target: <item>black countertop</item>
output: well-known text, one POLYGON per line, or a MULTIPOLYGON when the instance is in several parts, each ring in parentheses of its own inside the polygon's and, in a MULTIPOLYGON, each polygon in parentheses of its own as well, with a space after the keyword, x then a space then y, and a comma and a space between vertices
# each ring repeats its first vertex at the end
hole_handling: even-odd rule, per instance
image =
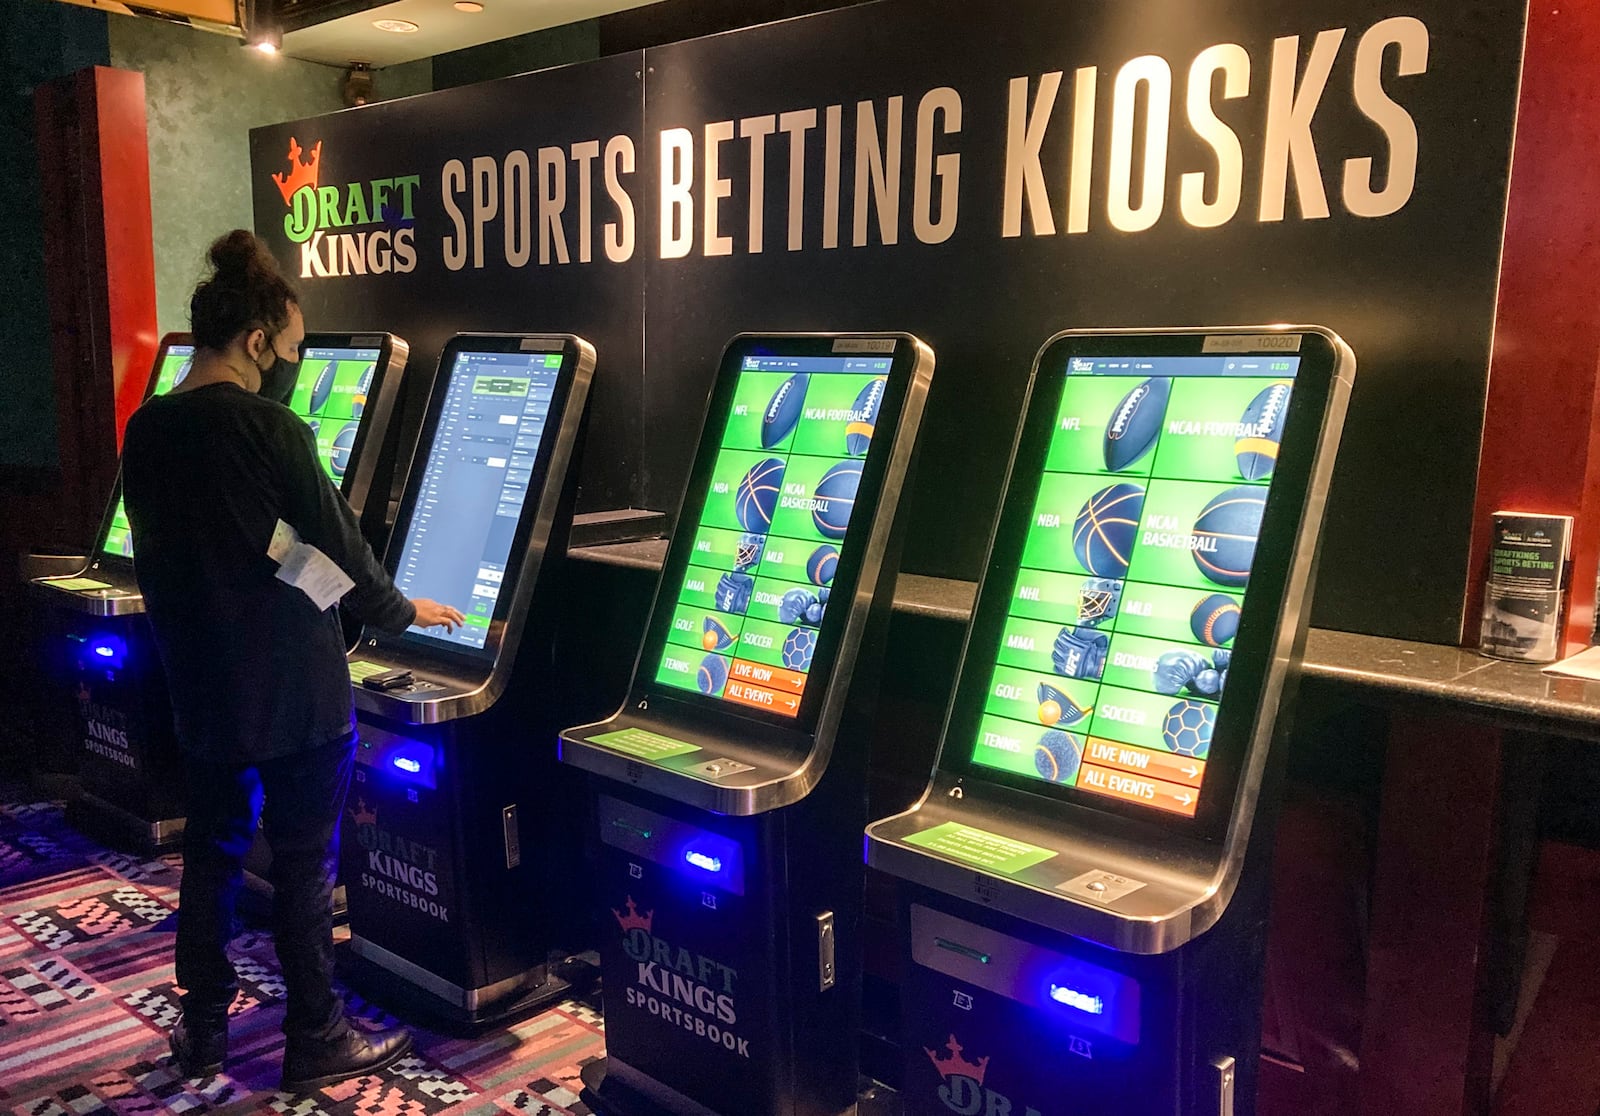
MULTIPOLYGON (((1509 662, 1481 656, 1476 650, 1313 628, 1308 635, 1304 664, 1306 682, 1349 690, 1354 696, 1377 703, 1412 707, 1488 721, 1514 729, 1600 741, 1600 684, 1547 675, 1535 664, 1509 662)), ((897 580, 893 610, 917 616, 966 624, 975 600, 977 583, 903 573, 897 580)), ((574 560, 656 571, 660 570, 669 544, 666 538, 571 550, 574 560)))

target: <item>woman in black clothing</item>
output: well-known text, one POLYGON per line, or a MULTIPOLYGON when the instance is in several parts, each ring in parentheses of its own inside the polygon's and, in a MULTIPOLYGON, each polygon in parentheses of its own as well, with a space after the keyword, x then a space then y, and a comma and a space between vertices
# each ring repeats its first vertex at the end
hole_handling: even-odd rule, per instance
POLYGON ((349 1024, 333 986, 332 903, 339 829, 356 743, 354 710, 337 608, 319 609, 306 592, 280 579, 268 547, 281 520, 355 582, 343 601, 363 622, 391 631, 462 623, 457 609, 401 595, 362 538, 353 512, 317 464, 312 431, 279 401, 292 385, 305 328, 296 297, 259 240, 238 229, 211 245, 212 275, 197 287, 190 304, 196 352, 190 374, 170 394, 148 401, 127 423, 123 459, 124 496, 134 539, 136 573, 169 686, 189 794, 175 966, 184 1011, 170 1038, 174 1058, 187 1077, 219 1073, 227 1053, 227 1011, 237 991, 237 976, 226 955, 245 856, 261 817, 272 856, 275 943, 287 986, 283 1088, 299 1093, 386 1067, 409 1051, 411 1038, 404 1030, 364 1032, 349 1024))

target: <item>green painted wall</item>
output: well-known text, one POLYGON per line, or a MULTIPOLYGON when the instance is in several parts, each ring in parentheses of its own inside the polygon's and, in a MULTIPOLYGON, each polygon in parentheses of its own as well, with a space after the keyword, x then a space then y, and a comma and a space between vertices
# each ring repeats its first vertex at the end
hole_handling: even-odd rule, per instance
MULTIPOLYGON (((204 252, 210 241, 227 229, 252 226, 248 141, 251 127, 341 110, 342 69, 244 50, 235 39, 156 21, 111 16, 108 23, 111 65, 145 73, 159 328, 164 332, 188 328, 188 297, 204 271, 204 252)), ((426 60, 377 72, 377 97, 390 98, 428 91, 432 86, 431 64, 426 60)))
POLYGON ((42 208, 32 91, 39 83, 108 62, 107 17, 98 11, 39 0, 0 0, 0 102, 0 246, 0 441, 0 467, 54 468, 57 457, 53 374, 45 284, 42 208))
POLYGON ((435 89, 445 89, 600 57, 600 33, 598 20, 586 20, 436 56, 433 60, 433 81, 435 89))

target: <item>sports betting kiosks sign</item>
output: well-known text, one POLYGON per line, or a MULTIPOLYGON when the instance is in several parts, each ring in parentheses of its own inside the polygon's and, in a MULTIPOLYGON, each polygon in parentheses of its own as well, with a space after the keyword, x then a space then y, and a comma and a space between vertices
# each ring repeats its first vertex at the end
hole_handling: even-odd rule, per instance
POLYGON ((1444 0, 1325 0, 1305 5, 1017 1, 995 10, 954 0, 891 0, 253 132, 257 227, 300 277, 314 321, 380 316, 428 350, 454 328, 522 328, 554 317, 594 338, 601 364, 584 503, 675 507, 719 345, 739 330, 912 329, 941 354, 904 562, 909 571, 974 579, 1030 359, 1042 339, 1063 328, 1319 320, 1348 338, 1362 365, 1331 500, 1314 623, 1351 630, 1452 642, 1459 633, 1525 13, 1520 0, 1494 0, 1463 9, 1444 0))

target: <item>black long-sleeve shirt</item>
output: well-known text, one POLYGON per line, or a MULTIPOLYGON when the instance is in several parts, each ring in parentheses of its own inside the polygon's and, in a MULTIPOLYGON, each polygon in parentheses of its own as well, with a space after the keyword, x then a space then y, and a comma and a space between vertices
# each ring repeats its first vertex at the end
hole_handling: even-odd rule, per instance
POLYGON ((343 601, 363 622, 397 632, 414 622, 415 609, 395 587, 362 537, 354 513, 318 465, 311 429, 287 408, 225 381, 152 399, 139 409, 127 424, 122 462, 124 498, 134 540, 136 574, 171 694, 177 739, 184 750, 225 762, 255 762, 330 743, 351 732, 355 716, 337 607, 321 612, 304 592, 277 579, 278 564, 266 553, 279 519, 291 524, 303 541, 325 552, 355 583, 343 601))

